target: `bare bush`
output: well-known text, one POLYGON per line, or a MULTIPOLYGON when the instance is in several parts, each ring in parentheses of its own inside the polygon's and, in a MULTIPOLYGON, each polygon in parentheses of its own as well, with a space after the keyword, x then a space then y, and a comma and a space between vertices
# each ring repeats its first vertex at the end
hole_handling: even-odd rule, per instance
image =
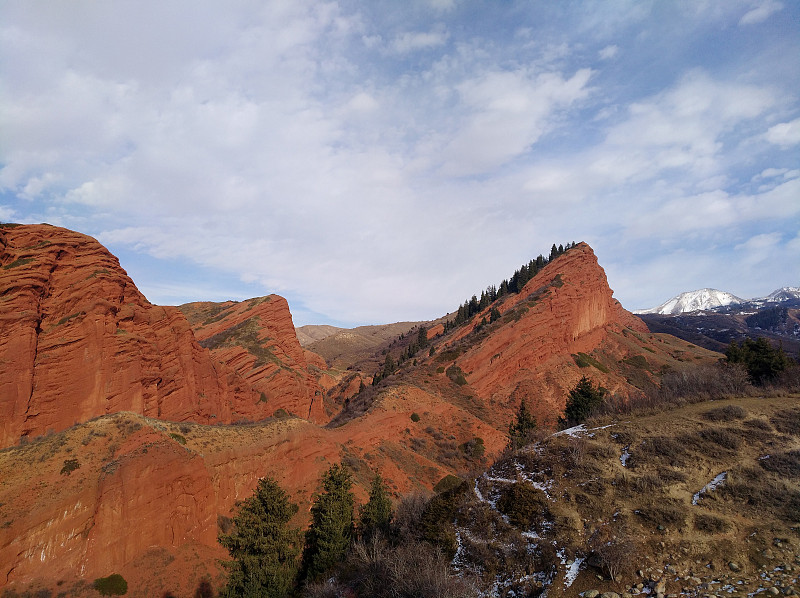
POLYGON ((395 535, 403 541, 414 539, 417 540, 421 538, 422 532, 421 522, 428 500, 426 496, 420 493, 416 493, 405 496, 397 506, 392 523, 392 530, 395 535))
POLYGON ((715 534, 727 532, 731 529, 731 525, 729 521, 721 517, 708 514, 697 514, 694 519, 694 527, 696 530, 706 534, 715 534))
POLYGON ((627 527, 620 525, 606 525, 595 531, 589 539, 588 546, 598 558, 601 565, 613 581, 628 568, 632 568, 635 561, 636 545, 627 527))
POLYGON ((644 393, 632 396, 608 395, 604 398, 603 403, 594 410, 593 417, 608 415, 655 412, 659 412, 680 405, 689 404, 712 400, 753 395, 754 390, 749 381, 746 369, 740 364, 729 364, 721 362, 714 365, 699 365, 665 373, 662 378, 660 387, 654 388, 644 393))
POLYGON ((455 576, 451 573, 449 560, 439 551, 426 544, 403 544, 392 553, 389 565, 391 573, 393 591, 391 595, 406 598, 465 598, 479 595, 476 589, 464 579, 455 576))
POLYGON ((659 398, 668 402, 683 398, 686 402, 697 402, 710 399, 718 399, 749 395, 752 390, 746 370, 742 365, 720 363, 712 366, 698 366, 668 373, 662 377, 662 383, 658 393, 659 398))

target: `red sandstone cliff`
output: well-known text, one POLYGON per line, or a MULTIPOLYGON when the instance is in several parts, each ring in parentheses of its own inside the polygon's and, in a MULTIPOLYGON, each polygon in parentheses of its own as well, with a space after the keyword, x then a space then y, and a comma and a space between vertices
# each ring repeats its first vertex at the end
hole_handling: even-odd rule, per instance
POLYGON ((0 231, 0 413, 0 447, 13 444, 23 438, 60 430, 99 415, 121 411, 131 411, 168 420, 226 423, 243 416, 267 416, 265 409, 257 407, 258 393, 232 371, 215 362, 197 342, 185 317, 175 308, 150 305, 121 267, 117 259, 92 237, 48 225, 4 226, 0 231))
POLYGON ((223 303, 201 302, 185 304, 179 307, 192 325, 196 337, 201 345, 210 349, 215 358, 237 372, 258 392, 265 411, 271 414, 280 409, 318 423, 327 421, 323 404, 321 388, 309 369, 305 354, 298 341, 287 301, 277 294, 241 302, 228 301, 223 303))
POLYGON ((647 328, 639 319, 628 312, 614 299, 604 272, 592 250, 587 244, 581 243, 543 268, 519 293, 507 297, 496 305, 503 317, 478 339, 470 337, 484 314, 488 318, 489 309, 475 317, 474 321, 443 340, 446 345, 466 347, 455 362, 465 373, 470 387, 489 403, 502 410, 515 409, 523 397, 527 400, 542 421, 554 421, 563 408, 567 391, 585 373, 611 390, 627 394, 634 388, 612 366, 609 372, 580 370, 572 356, 576 354, 602 350, 618 358, 624 357, 629 350, 616 340, 616 336, 627 330, 637 334, 648 334, 647 328))

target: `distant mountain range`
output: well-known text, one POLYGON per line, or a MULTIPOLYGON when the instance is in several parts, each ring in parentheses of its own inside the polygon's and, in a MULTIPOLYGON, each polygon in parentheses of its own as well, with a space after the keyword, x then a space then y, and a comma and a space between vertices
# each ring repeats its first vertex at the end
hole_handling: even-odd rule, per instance
POLYGON ((712 350, 721 351, 732 341, 739 341, 745 338, 766 337, 792 354, 800 353, 800 287, 782 287, 764 297, 749 299, 742 299, 726 292, 708 288, 682 293, 657 307, 651 309, 634 312, 642 318, 652 332, 667 333, 712 350))
POLYGON ((730 306, 761 307, 770 304, 796 301, 800 301, 800 287, 783 287, 774 291, 765 297, 750 299, 742 299, 728 292, 707 288, 682 293, 653 308, 635 311, 635 314, 675 315, 696 312, 710 311, 730 306))

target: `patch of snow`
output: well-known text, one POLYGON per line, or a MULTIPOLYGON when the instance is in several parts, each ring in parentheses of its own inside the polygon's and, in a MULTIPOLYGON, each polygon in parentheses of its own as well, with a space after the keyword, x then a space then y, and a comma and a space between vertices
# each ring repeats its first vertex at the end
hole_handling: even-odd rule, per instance
POLYGON ((481 478, 476 478, 475 481, 474 487, 474 491, 475 495, 479 502, 486 502, 484 497, 482 493, 479 488, 479 479, 481 478))
POLYGON ((570 436, 574 438, 579 436, 581 434, 587 432, 586 428, 584 424, 579 424, 579 425, 557 432, 553 434, 553 436, 566 435, 570 436))
POLYGON ((576 579, 579 573, 580 567, 584 560, 584 558, 577 558, 571 563, 570 563, 565 574, 564 583, 564 588, 569 588, 576 579))
POLYGON ((553 437, 561 435, 567 435, 574 438, 578 438, 581 434, 586 434, 593 438, 595 436, 590 432, 593 432, 615 426, 618 424, 614 423, 589 429, 585 428, 585 424, 581 424, 552 434, 553 437))
POLYGON ((712 481, 707 484, 699 491, 693 495, 692 501, 692 505, 698 505, 699 501, 704 493, 709 492, 714 490, 718 487, 723 484, 727 476, 727 472, 722 472, 716 476, 712 481))
POLYGON ((624 447, 623 451, 620 457, 620 460, 623 467, 627 467, 627 462, 630 457, 629 448, 629 446, 625 446, 627 447, 624 447))

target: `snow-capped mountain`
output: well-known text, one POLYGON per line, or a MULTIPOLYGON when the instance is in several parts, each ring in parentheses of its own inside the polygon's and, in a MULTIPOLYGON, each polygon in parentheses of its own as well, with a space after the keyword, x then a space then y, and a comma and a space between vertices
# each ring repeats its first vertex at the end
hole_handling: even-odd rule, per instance
POLYGON ((697 311, 702 311, 733 304, 742 303, 744 300, 729 293, 715 289, 707 288, 683 293, 654 308, 636 311, 633 313, 644 314, 676 315, 678 314, 697 311))
POLYGON ((783 287, 758 300, 770 303, 786 301, 796 299, 800 299, 800 287, 783 287))

